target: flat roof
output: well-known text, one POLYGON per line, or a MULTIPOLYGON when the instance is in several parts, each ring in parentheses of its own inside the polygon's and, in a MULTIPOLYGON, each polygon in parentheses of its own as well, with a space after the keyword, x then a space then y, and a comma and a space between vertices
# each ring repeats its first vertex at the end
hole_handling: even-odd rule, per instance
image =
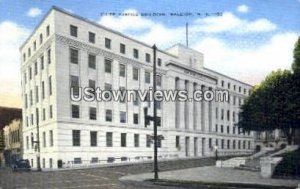
POLYGON ((203 67, 204 70, 205 68, 205 70, 213 72, 222 76, 226 77, 230 79, 238 82, 241 83, 250 87, 255 87, 251 85, 247 83, 246 83, 234 78, 221 73, 210 69, 208 68, 203 67))

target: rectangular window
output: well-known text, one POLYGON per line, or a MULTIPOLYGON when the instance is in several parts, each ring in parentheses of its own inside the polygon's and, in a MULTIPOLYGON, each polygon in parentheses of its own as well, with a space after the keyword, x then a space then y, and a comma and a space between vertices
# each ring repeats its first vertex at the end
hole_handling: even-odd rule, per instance
POLYGON ((137 49, 133 49, 133 54, 134 58, 138 59, 139 57, 139 53, 137 49))
POLYGON ((49 24, 46 28, 46 36, 48 37, 50 34, 50 28, 49 24))
POLYGON ((49 110, 49 115, 50 119, 53 118, 53 107, 54 106, 50 105, 49 110))
POLYGON ((126 112, 120 111, 120 123, 126 123, 126 112))
POLYGON ((107 132, 106 135, 106 146, 108 147, 112 147, 113 145, 113 133, 111 132, 107 132))
POLYGON ((53 131, 51 131, 53 130, 49 131, 49 138, 50 142, 49 142, 51 147, 52 145, 53 147, 53 131))
POLYGON ((32 90, 30 90, 30 104, 32 107, 33 103, 33 97, 32 90))
POLYGON ((135 96, 133 98, 133 105, 138 106, 139 105, 139 101, 138 90, 135 90, 135 96))
POLYGON ((161 117, 157 117, 156 122, 157 120, 157 126, 161 126, 161 117))
POLYGON ((44 56, 41 56, 40 59, 41 66, 41 70, 44 70, 44 56))
POLYGON ((70 35, 76 37, 77 37, 77 32, 78 28, 76 26, 72 25, 70 25, 70 35))
POLYGON ((39 95, 38 86, 35 87, 36 97, 36 103, 40 102, 39 101, 39 95))
POLYGON ((32 49, 28 48, 28 57, 32 56, 31 55, 31 50, 32 49))
POLYGON ((36 61, 34 64, 34 70, 36 76, 38 73, 38 66, 36 61))
POLYGON ((79 118, 79 105, 73 105, 71 106, 72 108, 72 118, 79 118))
POLYGON ((151 76, 150 72, 147 72, 146 70, 145 75, 145 83, 146 83, 150 84, 150 80, 151 76))
POLYGON ((227 134, 230 134, 230 128, 231 127, 227 126, 227 134))
POLYGON ((133 68, 133 78, 134 80, 138 80, 139 78, 139 69, 137 68, 133 68))
POLYGON ((95 94, 96 85, 95 80, 89 80, 89 87, 93 89, 94 89, 93 95, 94 94, 95 94))
POLYGON ((79 53, 77 49, 70 48, 70 62, 76 64, 78 64, 78 59, 79 53))
POLYGON ((111 39, 107 38, 105 38, 105 47, 109 49, 111 49, 111 39))
POLYGON ((180 136, 176 136, 176 148, 179 148, 180 146, 180 136))
POLYGON ((222 124, 221 126, 221 133, 225 132, 224 131, 224 128, 222 124))
POLYGON ((146 53, 145 58, 147 63, 151 63, 150 62, 151 57, 149 53, 146 53))
POLYGON ((112 110, 106 110, 106 121, 108 122, 112 122, 112 110))
POLYGON ((161 62, 162 62, 160 58, 158 58, 158 63, 157 61, 159 68, 161 66, 161 62))
POLYGON ((96 69, 96 56, 94 55, 89 54, 88 57, 88 62, 89 68, 96 69))
POLYGON ((36 51, 36 46, 37 48, 36 44, 36 41, 34 41, 33 46, 34 51, 36 51))
POLYGON ((96 120, 97 118, 97 109, 94 107, 90 107, 89 110, 89 114, 90 120, 96 120))
POLYGON ((121 133, 121 147, 126 147, 126 133, 121 133))
POLYGON ((157 86, 161 86, 162 82, 162 77, 160 75, 156 75, 156 84, 157 86))
POLYGON ((79 94, 79 77, 77 76, 71 76, 71 81, 70 88, 71 86, 70 90, 73 90, 73 94, 74 96, 78 96, 79 94))
POLYGON ((146 135, 146 147, 151 147, 151 141, 152 143, 151 136, 150 135, 146 135))
POLYGON ((82 164, 82 162, 81 158, 74 158, 74 164, 82 164))
POLYGON ((44 81, 42 81, 42 97, 44 100, 45 96, 45 90, 44 81))
POLYGON ((26 136, 26 148, 28 151, 29 147, 29 138, 30 137, 26 136))
POLYGON ((48 64, 51 64, 51 49, 48 49, 47 54, 48 64))
POLYGON ((209 147, 211 150, 212 146, 212 140, 213 139, 209 138, 209 147))
POLYGON ((94 43, 95 43, 95 33, 91 32, 89 32, 89 42, 94 43))
POLYGON ((31 81, 32 77, 32 68, 30 66, 29 71, 29 78, 31 81))
POLYGON ((105 72, 107 73, 111 73, 112 71, 112 61, 108 59, 105 59, 105 72))
POLYGON ((159 137, 157 140, 157 147, 160 148, 162 147, 162 141, 159 137))
POLYGON ((41 45, 43 42, 43 35, 41 33, 39 37, 40 43, 41 45))
POLYGON ((216 124, 215 127, 215 132, 218 132, 218 124, 216 124))
POLYGON ((125 44, 120 43, 120 53, 125 54, 126 52, 126 48, 125 44))
POLYGON ((28 108, 28 98, 26 93, 25 96, 25 108, 28 108))
POLYGON ((43 132, 43 147, 46 147, 46 134, 47 133, 43 132))
POLYGON ((53 159, 51 158, 49 158, 49 168, 53 168, 53 159))
POLYGON ((133 123, 135 124, 139 124, 139 114, 135 113, 133 115, 133 123))
POLYGON ((121 77, 125 77, 126 75, 126 66, 123 64, 119 64, 119 76, 121 77))
POLYGON ((134 145, 135 147, 139 147, 139 134, 134 134, 134 145))
POLYGON ((80 130, 72 130, 72 137, 73 141, 72 139, 73 142, 73 146, 80 146, 80 130))
POLYGON ((91 163, 98 163, 98 161, 99 161, 97 157, 93 157, 91 160, 91 163))
POLYGON ((90 134, 90 145, 93 146, 97 146, 97 132, 95 131, 91 131, 90 134))
POLYGON ((49 94, 51 97, 52 93, 52 76, 49 76, 49 94))

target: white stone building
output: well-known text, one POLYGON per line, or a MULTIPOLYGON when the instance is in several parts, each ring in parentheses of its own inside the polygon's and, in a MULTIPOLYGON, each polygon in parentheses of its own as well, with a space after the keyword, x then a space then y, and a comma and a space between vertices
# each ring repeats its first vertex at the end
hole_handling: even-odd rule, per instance
MULTIPOLYGON (((144 127, 143 107, 154 105, 147 102, 87 102, 83 101, 73 102, 70 97, 70 86, 110 88, 117 90, 121 88, 130 89, 148 89, 152 84, 152 66, 153 56, 151 46, 143 43, 117 32, 55 7, 53 7, 37 27, 32 34, 20 48, 22 62, 23 120, 24 159, 29 159, 33 167, 37 167, 37 152, 31 139, 36 140, 37 127, 37 117, 39 121, 41 167, 47 169, 60 167, 77 166, 113 162, 138 161, 151 160, 153 156, 153 145, 147 139, 153 132, 153 126, 144 127)), ((165 51, 157 50, 157 65, 162 85, 157 89, 187 89, 190 95, 195 89, 225 89, 230 91, 230 102, 162 102, 158 111, 161 123, 157 133, 164 136, 164 140, 160 141, 160 147, 158 151, 159 159, 190 158, 214 155, 213 146, 218 145, 219 155, 229 155, 248 154, 253 152, 254 144, 254 138, 252 133, 244 133, 234 126, 238 119, 239 106, 250 92, 252 86, 203 67, 203 54, 178 44, 165 51)))

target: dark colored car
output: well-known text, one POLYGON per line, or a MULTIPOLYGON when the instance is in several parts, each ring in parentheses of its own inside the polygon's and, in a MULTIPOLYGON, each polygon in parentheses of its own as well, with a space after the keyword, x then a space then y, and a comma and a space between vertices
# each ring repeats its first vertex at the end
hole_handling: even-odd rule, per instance
POLYGON ((15 171, 30 171, 31 169, 31 167, 28 160, 26 159, 20 159, 22 160, 17 160, 12 166, 12 170, 15 171))

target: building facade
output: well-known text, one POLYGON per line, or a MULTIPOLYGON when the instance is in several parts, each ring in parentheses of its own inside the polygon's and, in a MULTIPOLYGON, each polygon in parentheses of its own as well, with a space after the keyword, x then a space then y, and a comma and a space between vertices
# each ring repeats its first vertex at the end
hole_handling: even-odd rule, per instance
MULTIPOLYGON (((22 62, 23 120, 24 159, 29 159, 33 167, 37 167, 37 157, 40 156, 42 168, 48 169, 117 162, 152 160, 153 156, 153 144, 151 140, 153 133, 153 123, 145 127, 144 122, 143 107, 149 107, 149 114, 152 115, 153 103, 145 101, 120 101, 100 102, 72 101, 70 97, 70 88, 87 87, 115 90, 123 89, 134 90, 145 90, 152 86, 152 68, 153 60, 152 47, 122 34, 55 7, 53 7, 20 49, 22 62), (35 143, 39 129, 40 153, 36 151, 35 143)), ((252 86, 209 69, 203 67, 203 54, 182 45, 175 45, 168 50, 157 50, 158 89, 167 90, 186 90, 190 96, 196 90, 228 90, 230 98, 227 102, 204 101, 200 102, 192 101, 164 101, 158 104, 158 114, 159 120, 158 134, 163 135, 164 139, 159 141, 158 155, 160 159, 188 158, 208 156, 214 156, 213 146, 218 146, 219 155, 238 155, 252 153, 254 148, 254 138, 253 133, 245 133, 234 125, 238 122, 239 107, 250 92, 252 86)))
POLYGON ((5 161, 7 165, 9 165, 13 163, 17 160, 22 158, 22 123, 20 119, 14 119, 8 125, 4 127, 3 132, 4 130, 5 148, 5 161))

